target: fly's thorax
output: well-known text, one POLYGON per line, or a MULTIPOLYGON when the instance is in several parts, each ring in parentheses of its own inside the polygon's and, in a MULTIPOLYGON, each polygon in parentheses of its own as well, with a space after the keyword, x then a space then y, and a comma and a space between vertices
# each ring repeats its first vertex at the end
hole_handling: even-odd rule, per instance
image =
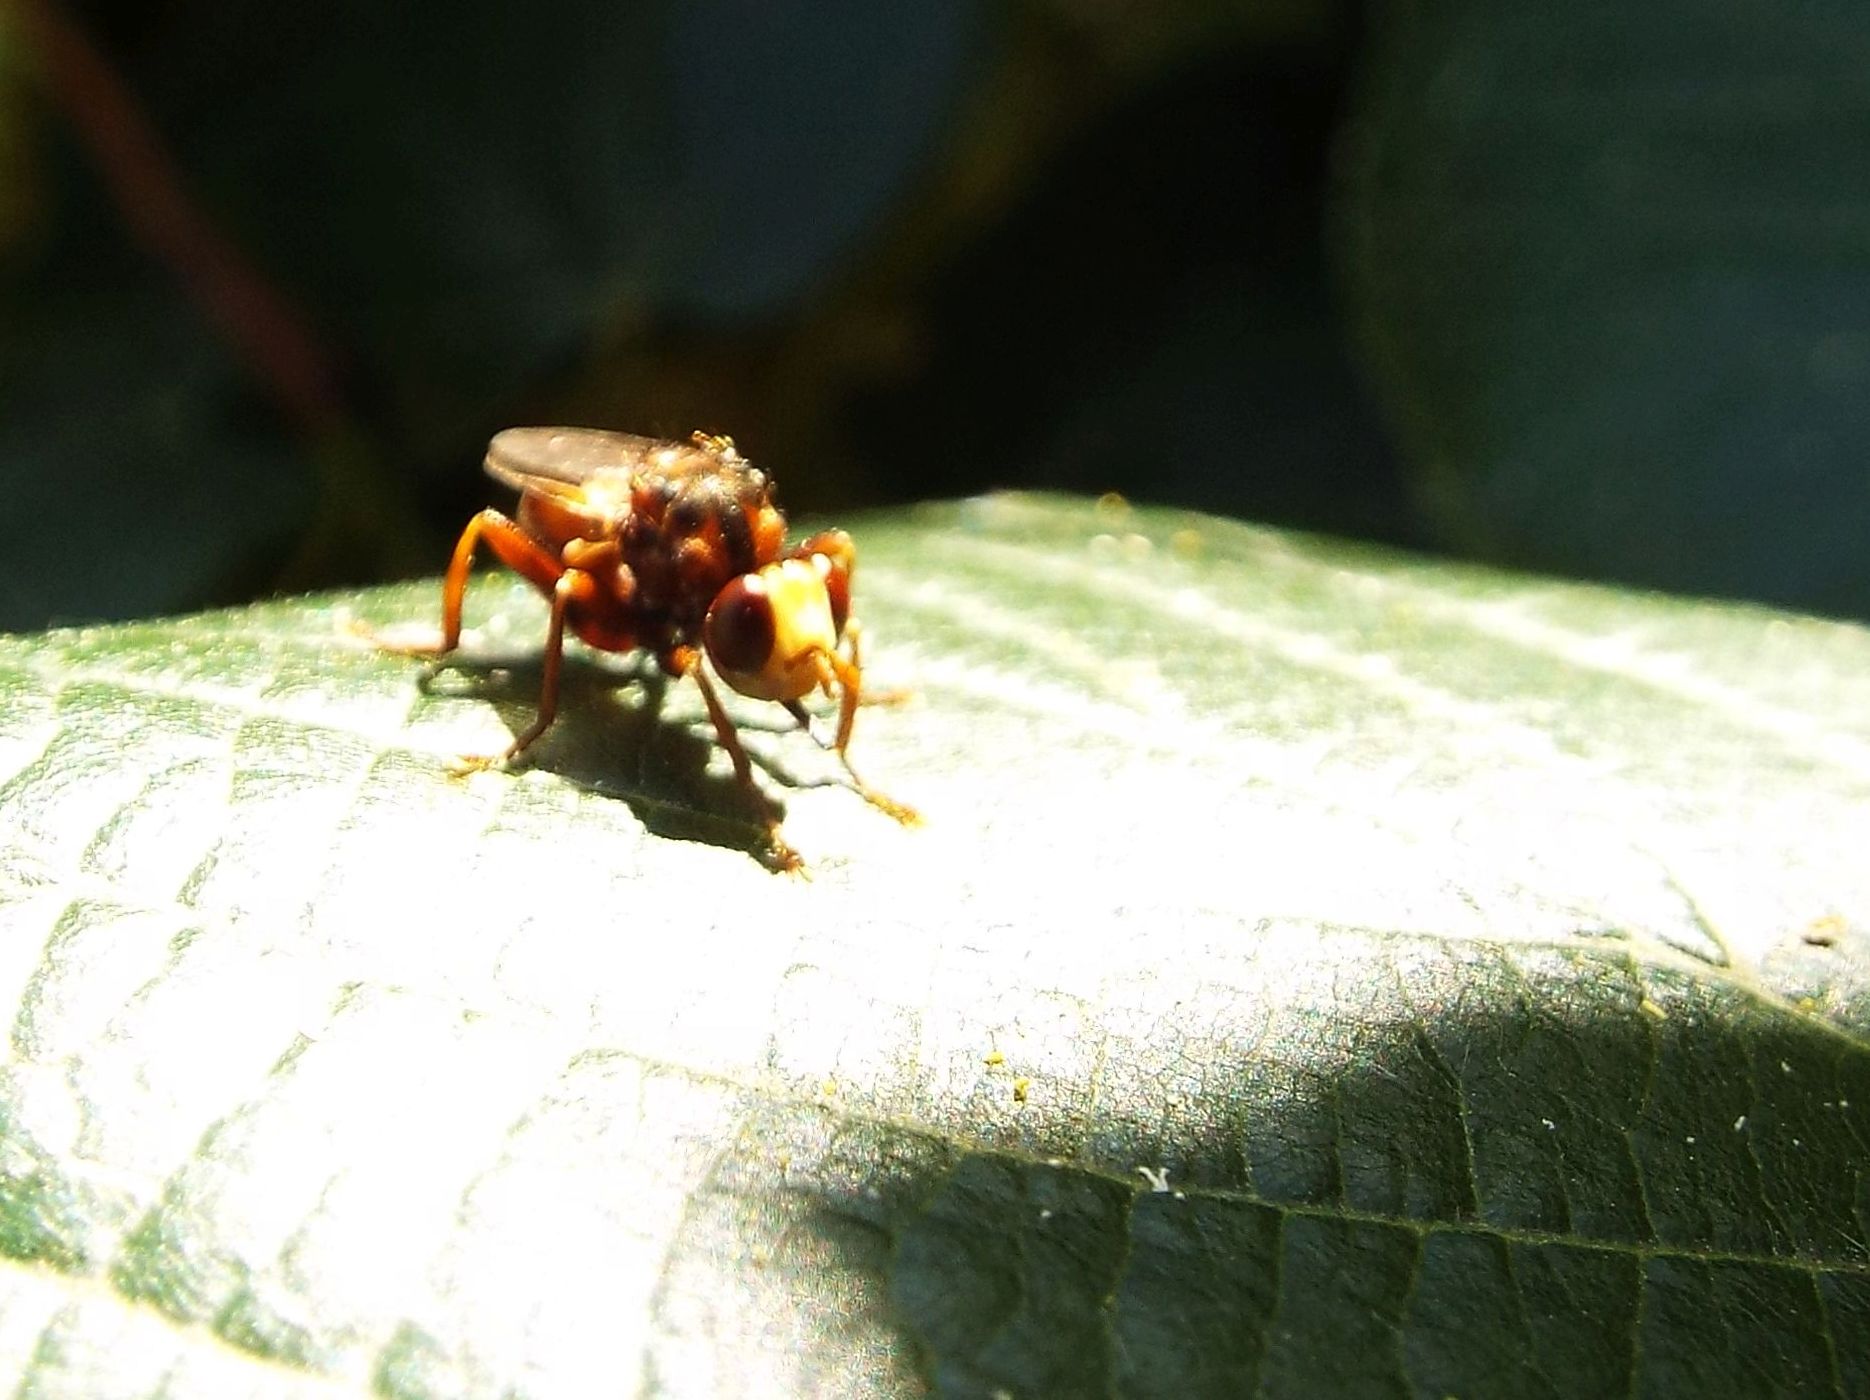
POLYGON ((626 558, 639 583, 641 605, 649 619, 665 622, 672 635, 693 638, 713 600, 731 580, 756 572, 774 559, 783 547, 786 525, 763 474, 743 464, 737 467, 644 476, 637 484, 633 511, 622 541, 626 558))

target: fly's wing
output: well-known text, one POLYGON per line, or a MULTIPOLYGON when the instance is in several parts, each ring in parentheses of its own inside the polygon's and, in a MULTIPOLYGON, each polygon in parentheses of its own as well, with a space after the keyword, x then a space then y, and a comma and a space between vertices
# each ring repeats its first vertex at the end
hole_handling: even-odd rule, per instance
POLYGON ((662 440, 606 430, 565 427, 521 427, 502 430, 490 440, 484 464, 490 476, 515 489, 575 498, 578 489, 601 477, 628 476, 638 471, 650 455, 676 445, 662 440))
POLYGON ((484 463, 488 475, 526 495, 547 497, 582 524, 596 530, 613 528, 621 512, 627 512, 632 482, 652 454, 663 453, 675 445, 657 439, 604 430, 564 427, 525 427, 502 430, 490 441, 484 463))

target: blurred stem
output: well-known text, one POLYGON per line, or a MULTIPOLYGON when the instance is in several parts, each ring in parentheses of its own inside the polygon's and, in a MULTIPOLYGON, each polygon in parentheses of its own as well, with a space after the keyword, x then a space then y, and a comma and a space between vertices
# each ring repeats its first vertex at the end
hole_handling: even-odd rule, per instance
POLYGON ((188 198, 170 154, 130 91, 80 29, 65 17, 53 0, 10 0, 24 37, 35 52, 52 95, 92 157, 127 227, 173 272, 218 330, 239 349, 298 427, 316 435, 334 430, 343 416, 342 402, 326 357, 300 316, 188 198))
POLYGON ((25 41, 38 60, 47 88, 91 156, 126 226, 174 275, 203 314, 261 381, 294 427, 307 437, 319 479, 320 503, 316 518, 273 580, 277 588, 297 588, 406 570, 429 538, 403 491, 385 478, 343 400, 332 359, 297 308, 261 274, 187 194, 179 168, 130 88, 54 0, 0 0, 10 8, 25 41))

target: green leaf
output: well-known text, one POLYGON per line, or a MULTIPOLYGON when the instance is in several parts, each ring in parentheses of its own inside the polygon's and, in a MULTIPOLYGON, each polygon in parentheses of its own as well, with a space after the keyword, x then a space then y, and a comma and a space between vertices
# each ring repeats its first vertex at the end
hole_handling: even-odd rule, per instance
POLYGON ((1870 1059, 1864 1041, 1870 985, 1870 634, 1849 626, 1485 573, 1194 517, 1030 497, 998 497, 857 522, 869 676, 914 698, 863 711, 853 752, 871 782, 923 808, 926 826, 904 830, 861 802, 821 750, 756 705, 737 712, 812 879, 772 875, 751 854, 760 836, 689 686, 657 687, 628 661, 573 667, 565 716, 526 771, 451 776, 448 756, 496 746, 531 713, 541 606, 504 577, 475 580, 467 663, 439 673, 359 644, 343 623, 431 621, 433 585, 0 642, 0 992, 16 1010, 0 1087, 0 1371, 29 1394, 1580 1395, 1870 1392, 1870 1059))

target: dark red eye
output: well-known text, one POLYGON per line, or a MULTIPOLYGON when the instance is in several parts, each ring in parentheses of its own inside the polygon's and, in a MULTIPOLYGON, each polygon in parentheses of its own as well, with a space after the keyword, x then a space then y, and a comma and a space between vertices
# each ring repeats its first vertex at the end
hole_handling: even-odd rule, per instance
POLYGON ((724 673, 756 674, 763 670, 775 645, 776 629, 773 605, 760 576, 749 574, 730 580, 717 595, 704 621, 704 645, 715 666, 724 673))

